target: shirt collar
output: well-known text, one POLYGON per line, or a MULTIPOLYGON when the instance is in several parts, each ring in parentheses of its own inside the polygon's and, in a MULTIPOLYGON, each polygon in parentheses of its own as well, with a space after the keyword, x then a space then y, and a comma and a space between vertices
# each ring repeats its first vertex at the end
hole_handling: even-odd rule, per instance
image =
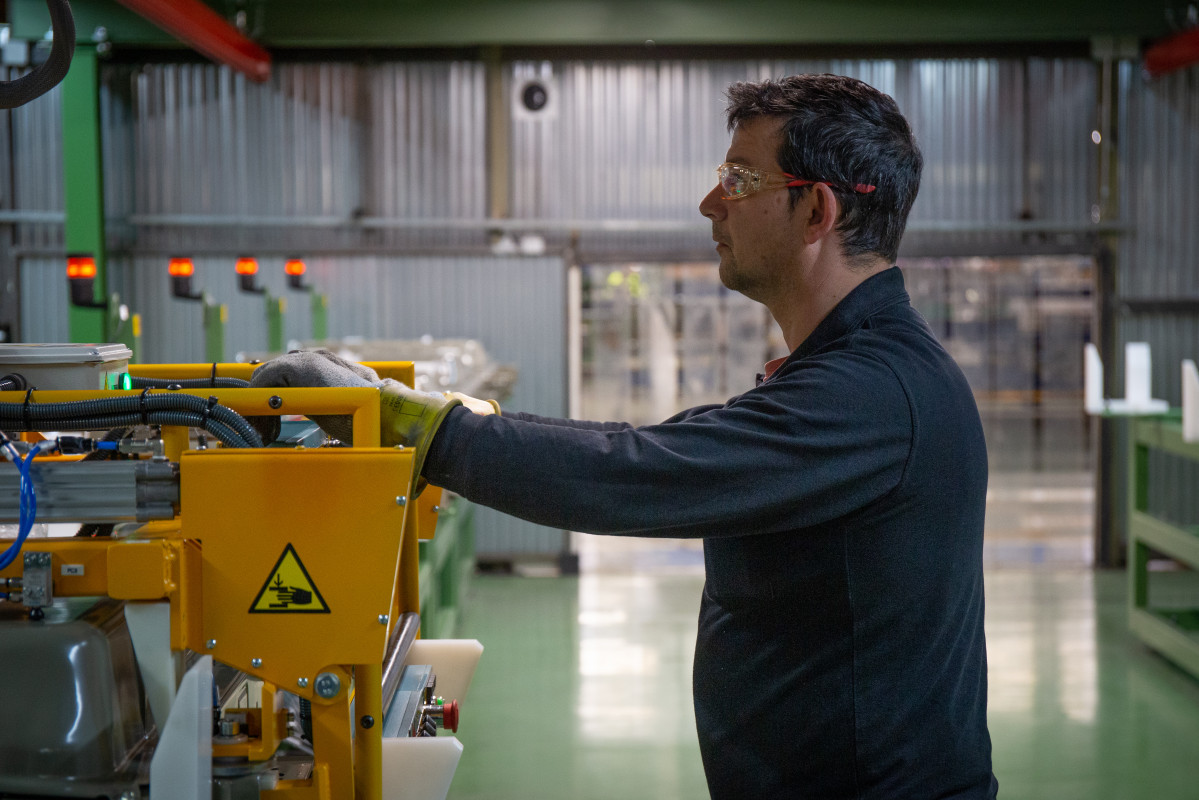
POLYGON ((801 359, 817 351, 859 327, 868 316, 896 302, 909 302, 902 273, 897 265, 868 277, 856 287, 826 316, 800 345, 789 356, 769 362, 765 367, 764 379, 768 379, 786 362, 801 359))

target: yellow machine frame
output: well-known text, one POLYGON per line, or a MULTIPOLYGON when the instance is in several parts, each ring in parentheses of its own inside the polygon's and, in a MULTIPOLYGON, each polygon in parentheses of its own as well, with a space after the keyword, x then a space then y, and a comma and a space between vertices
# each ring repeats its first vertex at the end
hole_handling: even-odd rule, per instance
MULTIPOLYGON (((419 610, 417 538, 431 538, 436 521, 432 491, 415 500, 411 449, 379 447, 379 394, 372 388, 179 389, 201 397, 213 396, 243 416, 290 414, 349 414, 353 417, 354 448, 189 449, 187 428, 162 427, 167 457, 180 464, 181 512, 174 520, 145 524, 135 540, 31 539, 23 550, 53 555, 56 596, 107 596, 130 603, 169 602, 171 650, 204 653, 264 682, 261 711, 249 712, 251 739, 242 745, 214 745, 214 756, 244 756, 254 762, 270 758, 287 731, 286 712, 274 708, 276 686, 312 702, 314 767, 310 781, 281 781, 276 789, 261 792, 264 800, 380 800, 382 793, 382 662, 389 632, 404 612, 419 610), (255 612, 256 599, 288 549, 299 560, 327 610, 317 613, 255 612), (313 691, 318 674, 335 674, 344 688, 330 699, 313 691), (72 575, 63 574, 63 564, 83 566, 72 575), (351 680, 357 720, 350 716, 351 680)), ((135 376, 166 378, 251 377, 253 364, 133 365, 128 371, 135 376)), ((139 394, 135 391, 35 391, 34 402, 62 402, 139 394)), ((411 362, 367 362, 381 375, 413 385, 414 374, 411 362)), ((0 392, 0 402, 24 402, 24 392, 0 392)), ((20 575, 20 559, 0 574, 0 578, 20 575)))

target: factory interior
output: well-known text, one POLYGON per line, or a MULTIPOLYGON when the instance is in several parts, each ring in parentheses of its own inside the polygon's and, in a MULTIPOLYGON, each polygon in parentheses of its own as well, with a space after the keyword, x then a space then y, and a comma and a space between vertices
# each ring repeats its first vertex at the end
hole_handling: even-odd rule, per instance
MULTIPOLYGON (((599 535, 522 520, 438 486, 419 475, 430 443, 393 444, 385 434, 387 384, 496 401, 501 412, 653 426, 685 410, 741 396, 789 346, 767 307, 723 285, 711 222, 698 210, 729 147, 725 91, 732 83, 828 72, 858 79, 895 99, 924 155, 923 177, 896 259, 913 306, 965 376, 982 422, 988 475, 981 552, 985 597, 986 719, 998 796, 1012 800, 1194 800, 1199 797, 1199 215, 1199 7, 1193 2, 880 0, 450 0, 429 4, 363 0, 0 0, 0 748, 0 799, 213 800, 523 800, 729 797, 706 779, 691 683, 705 573, 705 539, 599 535), (261 383, 263 364, 293 351, 324 348, 370 375, 342 383, 261 383)), ((953 496, 959 477, 947 469, 935 490, 953 496)), ((857 798, 916 798, 912 793, 861 790, 857 798)))

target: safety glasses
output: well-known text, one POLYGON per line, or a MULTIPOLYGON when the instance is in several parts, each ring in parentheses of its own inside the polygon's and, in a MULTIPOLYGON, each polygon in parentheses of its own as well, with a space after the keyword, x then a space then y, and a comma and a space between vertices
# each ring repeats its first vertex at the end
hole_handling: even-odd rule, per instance
MULTIPOLYGON (((835 184, 825 181, 814 181, 798 178, 788 173, 778 173, 758 169, 727 161, 716 169, 720 186, 723 192, 722 199, 729 200, 741 199, 757 192, 773 189, 796 187, 818 183, 823 183, 834 188, 843 188, 835 184)), ((867 184, 856 184, 852 189, 855 193, 866 194, 875 191, 876 186, 867 184)))

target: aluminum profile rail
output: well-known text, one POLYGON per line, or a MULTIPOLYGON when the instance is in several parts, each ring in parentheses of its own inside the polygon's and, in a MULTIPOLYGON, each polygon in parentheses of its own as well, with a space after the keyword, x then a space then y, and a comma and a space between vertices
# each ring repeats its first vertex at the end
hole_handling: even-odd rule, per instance
MULTIPOLYGON (((180 494, 177 467, 169 461, 34 462, 30 470, 37 498, 36 521, 40 523, 75 522, 110 523, 172 519, 177 512, 180 494)), ((16 523, 20 517, 20 479, 17 469, 9 462, 0 463, 0 523, 16 523)))
POLYGON ((388 642, 383 661, 383 686, 382 705, 385 714, 392 703, 400 684, 406 657, 420 627, 420 616, 415 612, 405 612, 392 632, 388 642))

